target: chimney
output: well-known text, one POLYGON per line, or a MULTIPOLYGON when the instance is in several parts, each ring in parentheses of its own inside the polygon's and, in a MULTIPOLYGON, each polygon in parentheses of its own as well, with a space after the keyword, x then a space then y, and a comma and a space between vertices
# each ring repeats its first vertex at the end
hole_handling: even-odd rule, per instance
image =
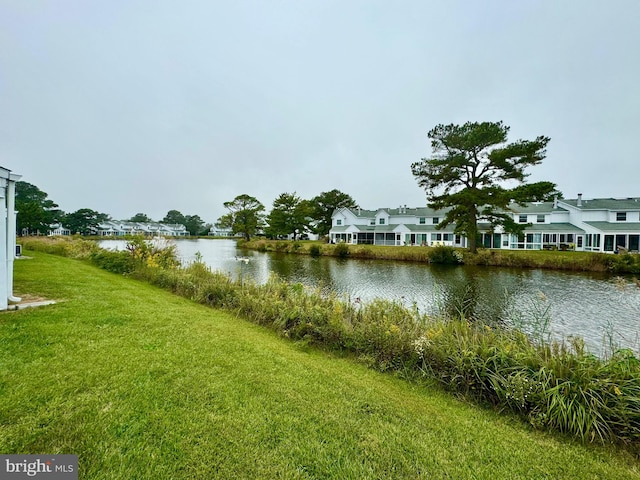
POLYGON ((578 207, 581 207, 582 205, 582 193, 578 193, 577 204, 578 207))
POLYGON ((553 198, 553 208, 556 209, 558 208, 558 197, 556 193, 553 198))

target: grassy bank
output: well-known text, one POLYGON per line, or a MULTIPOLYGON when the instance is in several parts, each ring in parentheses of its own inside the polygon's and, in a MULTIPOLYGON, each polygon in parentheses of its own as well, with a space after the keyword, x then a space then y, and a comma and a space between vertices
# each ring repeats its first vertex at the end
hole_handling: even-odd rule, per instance
POLYGON ((331 244, 321 242, 254 239, 249 242, 238 242, 241 247, 261 251, 369 259, 393 260, 432 263, 459 264, 527 268, 535 268, 580 271, 586 271, 640 274, 640 255, 623 254, 617 255, 588 252, 518 250, 501 250, 481 249, 474 255, 465 250, 448 247, 419 247, 331 244))
POLYGON ((83 262, 36 253, 33 259, 16 262, 16 291, 59 300, 55 306, 0 314, 0 362, 3 375, 0 391, 0 451, 7 453, 72 453, 80 455, 81 479, 307 478, 640 478, 639 463, 630 454, 608 447, 585 445, 532 429, 514 418, 456 400, 437 388, 409 383, 371 370, 358 363, 278 338, 274 333, 227 313, 202 306, 143 283, 97 269, 83 262))
POLYGON ((177 267, 172 254, 174 248, 146 242, 141 239, 129 243, 127 251, 113 252, 99 249, 93 242, 43 238, 31 240, 30 246, 49 252, 86 259, 105 269, 144 280, 199 303, 223 309, 270 328, 286 337, 336 352, 352 355, 374 368, 411 378, 436 380, 444 387, 475 402, 516 413, 535 427, 566 432, 588 442, 618 443, 636 451, 640 445, 640 363, 632 351, 611 349, 606 358, 598 358, 588 352, 579 338, 573 338, 567 343, 547 343, 543 328, 530 324, 530 336, 497 322, 461 318, 454 305, 445 305, 441 318, 432 318, 394 302, 380 300, 365 304, 323 294, 296 284, 288 284, 273 278, 265 285, 233 282, 228 276, 210 271, 206 265, 197 261, 183 268, 177 267))

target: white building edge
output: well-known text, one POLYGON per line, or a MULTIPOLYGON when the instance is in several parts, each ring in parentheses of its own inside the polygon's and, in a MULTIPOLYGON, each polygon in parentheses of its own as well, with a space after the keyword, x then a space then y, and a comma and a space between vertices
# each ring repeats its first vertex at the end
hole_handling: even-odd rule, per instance
MULTIPOLYGON (((502 249, 525 249, 530 250, 555 249, 614 253, 621 250, 636 253, 640 250, 640 198, 606 198, 585 200, 580 193, 576 199, 569 199, 530 203, 523 206, 515 204, 511 206, 510 211, 516 223, 526 225, 522 235, 509 234, 498 228, 494 232, 488 223, 479 222, 478 227, 481 234, 478 243, 479 247, 502 249)), ((427 207, 409 208, 405 206, 394 209, 386 208, 371 210, 340 208, 333 212, 330 241, 336 243, 387 245, 445 245, 457 247, 467 247, 467 239, 454 233, 454 224, 439 230, 435 227, 444 219, 446 210, 437 211, 427 207)))
POLYGON ((19 302, 20 298, 13 296, 13 272, 14 260, 16 256, 16 222, 15 199, 15 189, 16 183, 22 176, 14 174, 9 170, 0 166, 0 195, 2 198, 0 201, 0 310, 7 310, 9 301, 15 302, 19 302))

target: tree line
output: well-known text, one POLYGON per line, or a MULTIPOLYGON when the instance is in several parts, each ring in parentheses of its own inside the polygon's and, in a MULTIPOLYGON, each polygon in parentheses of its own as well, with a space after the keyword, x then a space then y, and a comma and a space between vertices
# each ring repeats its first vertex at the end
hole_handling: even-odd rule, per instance
MULTIPOLYGON (((230 230, 248 239, 259 232, 271 238, 278 238, 291 235, 295 238, 308 233, 327 235, 331 226, 331 216, 335 208, 358 206, 351 196, 337 190, 321 193, 310 200, 303 200, 294 193, 283 193, 274 200, 272 210, 266 216, 264 204, 248 194, 238 195, 234 200, 223 203, 229 212, 218 219, 216 227, 230 230)), ((75 234, 88 235, 94 234, 99 224, 113 219, 110 215, 87 208, 82 208, 74 212, 66 213, 38 187, 27 182, 19 181, 16 185, 16 209, 19 213, 17 220, 17 234, 22 235, 46 235, 54 224, 58 224, 75 234)), ((177 210, 169 210, 160 222, 167 224, 183 224, 192 236, 205 235, 210 231, 212 225, 203 221, 199 215, 185 215, 177 210)), ((125 221, 148 223, 155 221, 144 213, 138 213, 125 221)))
MULTIPOLYGON (((16 183, 16 192, 15 207, 19 213, 17 217, 17 235, 47 235, 52 225, 59 224, 68 229, 74 234, 89 235, 94 234, 99 224, 106 221, 113 220, 109 214, 103 213, 87 208, 82 208, 74 212, 64 213, 54 201, 48 198, 48 194, 28 182, 20 181, 16 183)), ((191 235, 207 234, 212 224, 207 224, 197 215, 184 215, 177 210, 170 210, 159 223, 184 225, 191 235)), ((124 221, 150 223, 155 221, 143 213, 138 213, 124 221)))
POLYGON ((238 195, 235 199, 224 203, 228 213, 219 218, 215 225, 219 228, 230 229, 233 234, 241 235, 248 240, 257 233, 262 233, 269 238, 279 238, 291 236, 294 240, 309 233, 327 236, 332 225, 332 214, 336 208, 354 208, 358 206, 354 199, 349 195, 336 189, 327 192, 323 192, 309 200, 302 199, 295 193, 282 193, 274 201, 270 213, 266 215, 264 205, 256 198, 247 194, 238 195))

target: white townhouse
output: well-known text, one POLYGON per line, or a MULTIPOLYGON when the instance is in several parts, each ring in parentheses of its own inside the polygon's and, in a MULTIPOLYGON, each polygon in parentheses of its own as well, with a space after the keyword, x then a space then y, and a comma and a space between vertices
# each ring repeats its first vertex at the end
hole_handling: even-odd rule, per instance
MULTIPOLYGON (((509 234, 498 228, 491 230, 490 224, 479 220, 480 237, 477 246, 500 249, 527 249, 531 250, 552 249, 604 252, 614 253, 620 251, 638 252, 640 240, 640 198, 583 200, 580 193, 576 199, 529 203, 523 206, 514 204, 508 209, 515 222, 525 225, 522 235, 509 234)), ((466 238, 454 233, 454 226, 450 225, 441 230, 436 229, 448 210, 434 210, 427 207, 411 208, 405 206, 394 209, 386 208, 371 210, 340 208, 333 212, 332 227, 329 233, 331 243, 344 242, 352 244, 397 245, 445 245, 457 247, 467 247, 466 238)))
POLYGON ((15 192, 16 182, 20 180, 21 176, 13 173, 8 169, 0 166, 0 310, 7 310, 9 301, 18 302, 22 299, 13 295, 13 274, 14 260, 16 256, 16 219, 17 213, 15 210, 15 192))
POLYGON ((577 199, 559 201, 559 204, 569 212, 570 222, 584 230, 584 244, 583 249, 587 251, 595 251, 614 252, 622 249, 636 253, 640 250, 640 198, 631 197, 622 199, 583 199, 580 193, 577 199))
POLYGON ((110 220, 99 223, 94 233, 99 236, 120 236, 133 235, 156 236, 170 236, 174 237, 183 236, 189 236, 186 226, 181 224, 166 224, 154 222, 144 223, 146 222, 135 222, 110 220))
POLYGON ((331 242, 335 243, 344 242, 354 244, 394 245, 426 245, 443 244, 463 247, 466 246, 466 238, 453 234, 454 226, 449 226, 442 230, 437 230, 436 226, 443 220, 446 210, 436 211, 427 207, 411 208, 404 206, 396 209, 382 208, 375 211, 371 210, 342 208, 335 210, 332 216, 332 227, 329 233, 331 242))
POLYGON ((209 236, 224 237, 233 237, 234 235, 231 228, 227 228, 217 227, 215 225, 210 227, 210 229, 208 233, 209 236))

